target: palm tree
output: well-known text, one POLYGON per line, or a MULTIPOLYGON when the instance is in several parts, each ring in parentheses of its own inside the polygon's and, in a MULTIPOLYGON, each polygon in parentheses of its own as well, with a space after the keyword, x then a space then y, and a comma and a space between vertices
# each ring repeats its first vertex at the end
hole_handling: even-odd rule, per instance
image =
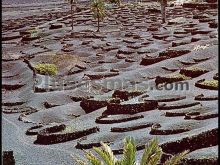
POLYGON ((71 20, 72 18, 71 25, 73 31, 73 5, 75 5, 75 0, 67 0, 71 6, 71 20))
POLYGON ((98 27, 97 32, 101 31, 100 30, 100 20, 101 22, 104 18, 106 14, 105 11, 105 5, 103 0, 92 0, 91 9, 92 13, 93 11, 93 16, 96 20, 97 18, 98 23, 98 27))
MULTIPOLYGON (((86 153, 86 158, 89 163, 93 165, 134 165, 138 163, 136 159, 136 146, 135 142, 133 138, 126 138, 124 144, 123 155, 121 159, 119 160, 114 156, 113 152, 110 147, 106 144, 101 142, 102 148, 94 147, 93 148, 93 149, 99 157, 97 157, 90 151, 85 151, 86 153)), ((141 160, 139 164, 142 165, 155 165, 159 164, 162 156, 163 152, 161 148, 158 143, 157 139, 152 139, 146 146, 141 160)), ((188 152, 189 151, 185 151, 177 155, 173 156, 169 159, 165 161, 163 165, 175 165, 180 162, 180 161, 188 152)), ((85 162, 79 159, 80 158, 73 157, 77 162, 78 164, 83 165, 87 165, 87 162, 85 162)))

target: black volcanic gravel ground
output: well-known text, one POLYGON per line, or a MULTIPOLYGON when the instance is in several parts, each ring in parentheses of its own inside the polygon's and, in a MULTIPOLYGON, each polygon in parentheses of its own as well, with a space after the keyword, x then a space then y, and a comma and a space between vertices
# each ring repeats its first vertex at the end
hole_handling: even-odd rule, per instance
POLYGON ((17 6, 11 7, 3 7, 3 41, 2 45, 3 51, 3 65, 2 72, 3 86, 2 90, 3 98, 2 126, 3 130, 3 150, 13 150, 17 165, 57 165, 76 164, 70 155, 84 156, 82 149, 89 149, 93 146, 99 146, 100 141, 108 142, 113 150, 120 157, 124 137, 131 136, 136 139, 138 151, 138 160, 142 154, 144 145, 152 138, 157 137, 160 144, 167 153, 179 152, 183 148, 192 150, 187 156, 187 161, 198 162, 203 161, 210 164, 217 164, 217 150, 218 142, 216 134, 218 126, 218 105, 217 90, 211 90, 208 85, 204 89, 194 86, 200 79, 213 80, 218 72, 218 58, 217 27, 209 26, 211 22, 217 23, 217 9, 198 10, 179 7, 167 7, 167 14, 168 23, 161 25, 161 14, 143 7, 133 8, 125 7, 108 10, 108 17, 101 24, 101 33, 96 32, 96 23, 93 19, 88 7, 83 6, 82 12, 74 14, 74 30, 70 31, 71 25, 67 4, 48 3, 47 7, 37 4, 41 11, 29 11, 35 6, 26 6, 21 9, 17 6), (50 77, 33 72, 33 65, 44 62, 55 63, 59 68, 58 76, 50 77), (172 81, 173 86, 178 85, 180 80, 188 84, 188 90, 157 90, 155 81, 160 83, 172 81), (40 38, 29 42, 23 42, 20 32, 24 32, 31 27, 38 27, 38 34, 40 38), (52 144, 45 136, 60 137, 66 142, 52 144), (179 73, 183 67, 193 71, 192 77, 185 77, 179 73), (90 133, 83 137, 80 131, 88 129, 98 127, 99 131, 90 133), (195 68, 205 70, 203 74, 194 76, 195 68), (152 103, 158 100, 158 104, 143 108, 144 102, 152 103), (26 130, 39 131, 36 135, 26 135, 26 130), (58 126, 64 123, 65 129, 56 131, 54 125, 58 126), (40 138, 45 140, 49 145, 36 144, 36 138, 40 144, 40 138), (195 96, 203 94, 204 100, 195 100, 195 96), (51 24, 63 26, 57 29, 50 29, 51 24), (182 17, 180 21, 173 24, 173 18, 182 17), (155 131, 150 127, 155 124, 160 125, 155 131), (111 109, 113 102, 118 110, 111 109), (107 83, 117 82, 117 85, 113 86, 107 83), (120 111, 129 111, 125 114, 119 114, 120 111), (70 137, 73 133, 80 138, 70 137), (55 4, 58 10, 53 10, 55 4), (209 97, 216 97, 210 100, 209 97), (213 154, 209 153, 210 149, 213 154))

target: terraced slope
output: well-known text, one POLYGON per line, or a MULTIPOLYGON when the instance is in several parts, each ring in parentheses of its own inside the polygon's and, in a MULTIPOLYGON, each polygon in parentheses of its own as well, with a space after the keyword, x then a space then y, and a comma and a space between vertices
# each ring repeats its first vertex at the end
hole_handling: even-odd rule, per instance
POLYGON ((74 14, 74 31, 70 31, 71 19, 68 13, 57 12, 57 19, 48 24, 49 18, 40 14, 37 18, 18 18, 12 27, 9 19, 3 22, 3 57, 2 78, 3 108, 2 112, 3 118, 3 150, 13 150, 16 162, 20 164, 74 164, 70 154, 83 155, 82 149, 90 149, 94 146, 100 146, 100 141, 107 142, 119 157, 122 152, 124 136, 132 136, 136 139, 139 158, 143 150, 144 146, 150 139, 157 137, 164 152, 170 154, 174 154, 187 149, 191 150, 186 159, 188 164, 217 164, 218 160, 217 152, 218 140, 217 136, 218 130, 218 76, 217 9, 212 7, 204 10, 195 8, 167 7, 167 24, 161 24, 161 15, 157 8, 125 6, 121 7, 114 7, 108 10, 108 16, 101 25, 101 33, 96 33, 96 24, 88 7, 79 12, 74 14), (56 64, 58 68, 58 76, 42 75, 34 69, 35 64, 43 62, 56 64), (32 36, 27 35, 31 26, 38 27, 36 35, 32 36), (24 28, 22 22, 27 23, 24 28))

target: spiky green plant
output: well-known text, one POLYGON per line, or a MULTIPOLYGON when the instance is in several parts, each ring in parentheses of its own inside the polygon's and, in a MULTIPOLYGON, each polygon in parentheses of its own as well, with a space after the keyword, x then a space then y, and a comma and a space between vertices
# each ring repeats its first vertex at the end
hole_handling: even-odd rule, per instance
MULTIPOLYGON (((159 164, 162 156, 163 152, 161 148, 158 143, 157 139, 154 139, 149 142, 146 146, 143 154, 140 163, 137 162, 136 157, 136 146, 135 142, 133 138, 126 138, 124 144, 123 154, 122 158, 118 160, 114 155, 113 152, 110 147, 106 144, 102 142, 101 141, 102 148, 94 147, 93 148, 97 155, 97 156, 93 155, 91 151, 85 151, 87 161, 85 162, 82 160, 73 156, 77 163, 81 165, 88 165, 88 163, 94 165, 134 165, 138 163, 138 164, 143 165, 155 165, 159 164)), ((189 152, 185 151, 181 153, 173 156, 169 159, 164 162, 164 165, 174 165, 178 164, 183 157, 189 152)))
POLYGON ((97 18, 98 27, 97 32, 101 31, 100 30, 100 21, 102 21, 106 15, 105 10, 105 5, 103 0, 92 0, 91 7, 91 11, 93 12, 93 16, 96 20, 97 18))

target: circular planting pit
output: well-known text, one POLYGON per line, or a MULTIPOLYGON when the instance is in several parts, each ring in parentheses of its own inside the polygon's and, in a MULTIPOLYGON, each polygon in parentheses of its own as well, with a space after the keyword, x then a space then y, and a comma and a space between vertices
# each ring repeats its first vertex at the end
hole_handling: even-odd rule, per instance
POLYGON ((113 115, 118 114, 136 114, 136 113, 148 111, 156 109, 158 106, 158 102, 154 100, 150 100, 150 101, 141 102, 141 103, 123 104, 117 104, 111 103, 107 105, 107 110, 103 113, 105 114, 109 114, 113 115))
POLYGON ((101 115, 103 116, 97 117, 95 122, 99 124, 110 124, 119 123, 126 122, 139 119, 144 118, 144 116, 142 115, 134 115, 125 117, 121 116, 123 117, 120 116, 116 118, 112 118, 112 120, 109 116, 108 118, 108 115, 101 115))
POLYGON ((2 112, 6 114, 21 113, 27 113, 31 112, 32 113, 38 111, 36 109, 29 107, 27 107, 24 105, 15 106, 17 105, 13 106, 7 107, 9 106, 3 106, 2 108, 2 112))
POLYGON ((102 50, 107 52, 110 51, 115 50, 119 48, 118 46, 104 46, 106 47, 101 47, 102 50))
POLYGON ((175 72, 176 71, 180 69, 177 69, 169 68, 165 67, 160 67, 163 69, 167 71, 175 72))
POLYGON ((191 107, 198 105, 202 105, 201 104, 200 102, 190 102, 188 103, 179 103, 167 105, 165 104, 158 107, 159 110, 166 110, 179 109, 191 107))
POLYGON ((16 101, 18 102, 2 102, 2 105, 5 106, 19 106, 24 104, 26 102, 20 101, 16 101))
POLYGON ((187 116, 200 115, 200 112, 166 112, 165 115, 166 117, 170 117, 183 116, 187 116))
POLYGON ((202 101, 209 101, 218 100, 218 96, 217 95, 213 96, 205 96, 202 94, 195 96, 195 100, 202 101))
POLYGON ((191 51, 189 50, 167 50, 159 53, 159 57, 165 56, 166 57, 174 58, 188 53, 191 51))
POLYGON ((117 53, 120 54, 129 55, 133 53, 135 53, 135 51, 133 49, 129 48, 121 48, 123 49, 119 49, 117 53))
POLYGON ((89 99, 83 98, 81 102, 80 101, 80 106, 81 106, 83 110, 85 110, 86 113, 89 113, 99 109, 105 107, 111 102, 114 103, 112 102, 116 103, 120 103, 120 100, 116 98, 115 99, 113 98, 104 99, 102 98, 98 99, 92 98, 89 99))
POLYGON ((24 35, 21 40, 23 42, 27 42, 35 40, 40 39, 40 36, 34 36, 24 35))
POLYGON ((139 91, 133 91, 119 90, 115 90, 113 94, 112 95, 113 98, 120 98, 122 100, 126 101, 130 99, 138 96, 144 93, 145 92, 139 91))
POLYGON ((205 23, 209 22, 214 21, 214 19, 208 18, 203 18, 199 19, 200 24, 201 23, 205 23))
POLYGON ((185 68, 181 69, 179 73, 184 75, 188 77, 194 78, 206 73, 210 71, 196 67, 192 67, 190 68, 185 68))
POLYGON ((70 96, 71 100, 75 101, 73 102, 78 102, 83 100, 84 99, 89 99, 94 97, 92 96, 70 96))
POLYGON ((84 74, 90 78, 90 80, 96 80, 105 78, 110 77, 116 76, 120 74, 117 72, 109 72, 101 73, 103 72, 99 73, 96 73, 84 74))
POLYGON ((151 128, 150 134, 153 135, 168 135, 177 134, 189 131, 191 130, 185 128, 173 129, 169 129, 165 130, 153 128, 152 130, 151 128))
POLYGON ((194 58, 192 59, 196 62, 202 62, 210 59, 210 57, 206 57, 208 58, 194 58))
POLYGON ((203 10, 208 9, 213 9, 217 8, 218 4, 217 6, 217 3, 183 3, 183 8, 190 8, 203 10))
POLYGON ((13 33, 9 34, 11 33, 3 35, 2 36, 2 41, 8 41, 20 38, 23 37, 17 32, 13 33))
POLYGON ((48 109, 49 108, 55 107, 60 105, 56 104, 48 103, 47 101, 45 102, 44 103, 44 107, 48 109))
POLYGON ((137 124, 133 126, 129 127, 113 127, 111 128, 111 132, 126 132, 135 130, 147 128, 152 126, 154 123, 148 123, 144 124, 137 124))
POLYGON ((27 84, 2 84, 2 89, 9 90, 15 90, 19 89, 27 84))
POLYGON ((199 30, 195 31, 193 31, 192 30, 191 35, 203 34, 207 34, 211 32, 210 30, 199 30))
POLYGON ((184 65, 190 65, 199 64, 197 62, 191 61, 186 61, 176 60, 179 62, 184 65))
POLYGON ((43 125, 39 124, 41 125, 37 125, 30 128, 26 131, 26 135, 37 135, 40 129, 43 128, 43 125))
POLYGON ((196 87, 204 89, 214 90, 218 90, 218 80, 207 80, 203 79, 198 81, 195 83, 195 85, 196 87))
POLYGON ((187 119, 185 120, 190 119, 194 116, 196 116, 200 115, 200 112, 188 112, 190 113, 186 113, 184 119, 187 119))
POLYGON ((142 62, 141 60, 140 65, 145 65, 145 66, 160 62, 161 61, 168 59, 170 58, 165 56, 153 57, 148 57, 150 56, 142 58, 142 62))
MULTIPOLYGON (((205 113, 207 114, 203 114, 195 116, 194 117, 190 116, 190 119, 197 120, 204 120, 208 119, 215 118, 219 117, 218 113, 205 113)), ((188 117, 187 115, 186 117, 188 117)))
POLYGON ((60 132, 60 131, 64 131, 66 127, 65 125, 59 125, 61 126, 56 126, 49 128, 47 128, 41 131, 37 134, 37 138, 35 142, 33 143, 38 144, 42 144, 46 145, 49 144, 53 144, 60 143, 77 139, 90 134, 95 133, 99 131, 99 129, 98 127, 94 127, 80 131, 69 132, 65 133, 60 132))
MULTIPOLYGON (((101 143, 97 142, 99 143, 92 143, 84 144, 80 142, 77 142, 77 145, 74 147, 77 149, 90 149, 94 147, 101 147, 101 143)), ((104 143, 110 143, 106 141, 105 141, 104 143)))
POLYGON ((181 100, 186 99, 186 96, 174 95, 160 95, 162 96, 157 96, 153 97, 154 100, 158 102, 171 102, 181 100))
POLYGON ((123 39, 123 42, 130 44, 133 44, 137 42, 135 40, 127 39, 123 39))
POLYGON ((199 134, 188 137, 183 138, 180 140, 175 141, 171 142, 168 142, 161 145, 162 150, 166 153, 175 154, 177 154, 185 150, 188 150, 193 151, 199 149, 216 145, 218 145, 218 128, 217 128, 206 131, 199 134))
POLYGON ((185 164, 194 165, 203 165, 201 164, 208 165, 217 165, 218 163, 218 159, 216 158, 201 158, 195 159, 197 158, 192 159, 188 159, 184 158, 183 161, 185 164))
POLYGON ((170 36, 168 35, 153 35, 153 38, 159 40, 164 40, 170 36))
POLYGON ((177 42, 179 41, 176 41, 172 42, 172 47, 175 47, 188 44, 191 42, 189 41, 181 41, 177 42))
POLYGON ((192 37, 191 40, 191 42, 196 42, 202 39, 199 37, 192 37))
POLYGON ((172 74, 174 75, 170 75, 166 77, 157 76, 155 80, 156 85, 166 83, 172 83, 180 81, 188 80, 192 79, 191 78, 181 74, 172 74))

